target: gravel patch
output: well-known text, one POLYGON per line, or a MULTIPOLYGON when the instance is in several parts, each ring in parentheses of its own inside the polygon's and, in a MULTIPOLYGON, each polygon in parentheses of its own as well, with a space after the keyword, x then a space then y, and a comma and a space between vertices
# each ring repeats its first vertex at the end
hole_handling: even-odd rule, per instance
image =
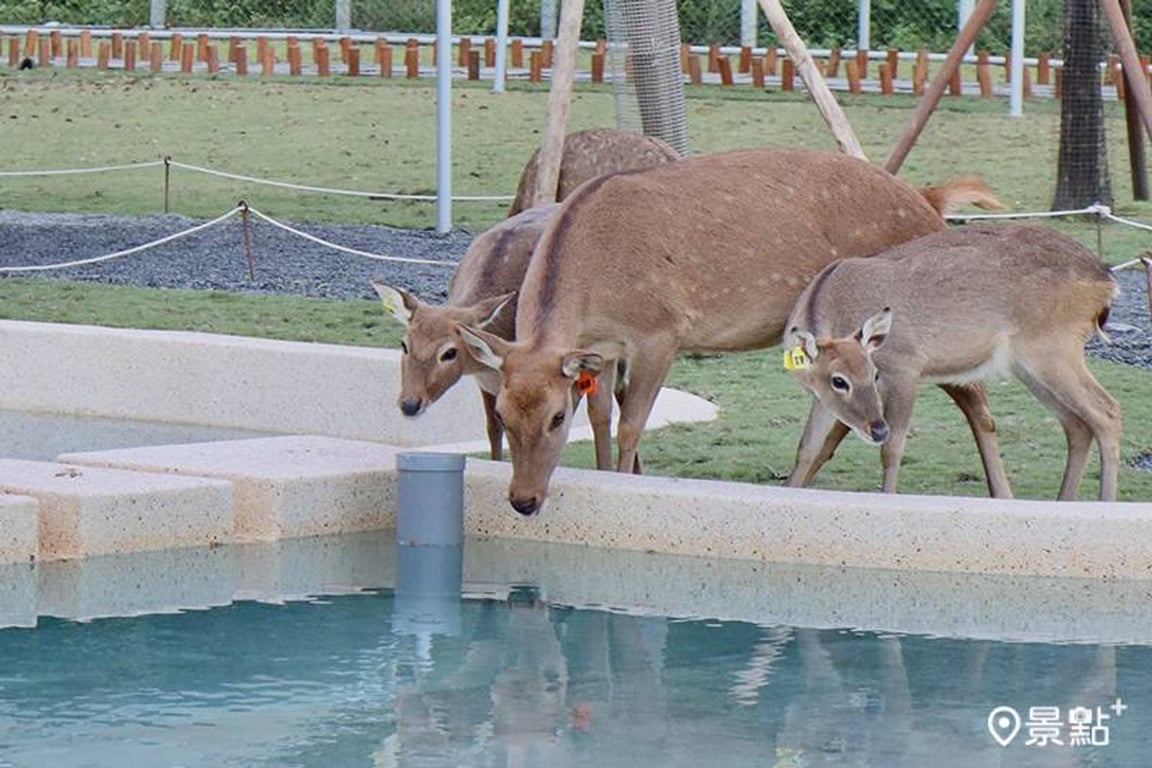
MULTIPOLYGON (((475 234, 459 229, 442 235, 430 230, 411 230, 372 225, 290 224, 300 230, 340 245, 382 255, 433 260, 433 265, 382 262, 329 249, 253 218, 250 225, 254 280, 249 277, 241 220, 237 217, 207 230, 128 257, 92 265, 32 274, 42 277, 155 287, 210 289, 263 293, 282 293, 331 298, 374 298, 370 282, 376 276, 432 302, 444 300, 453 266, 462 256, 475 234)), ((155 240, 202 222, 175 214, 126 217, 97 214, 59 214, 0 211, 0 262, 4 265, 46 264, 98 256, 155 240)), ((1152 326, 1143 270, 1127 270, 1116 275, 1122 288, 1106 328, 1110 344, 1094 337, 1088 344, 1089 355, 1152 369, 1152 326)))

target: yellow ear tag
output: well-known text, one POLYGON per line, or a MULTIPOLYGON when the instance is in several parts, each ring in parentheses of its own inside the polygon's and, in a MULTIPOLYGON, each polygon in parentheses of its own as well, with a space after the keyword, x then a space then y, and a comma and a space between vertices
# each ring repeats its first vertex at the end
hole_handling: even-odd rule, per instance
POLYGON ((789 371, 806 369, 809 365, 809 360, 802 346, 798 346, 784 350, 783 361, 784 368, 789 371))

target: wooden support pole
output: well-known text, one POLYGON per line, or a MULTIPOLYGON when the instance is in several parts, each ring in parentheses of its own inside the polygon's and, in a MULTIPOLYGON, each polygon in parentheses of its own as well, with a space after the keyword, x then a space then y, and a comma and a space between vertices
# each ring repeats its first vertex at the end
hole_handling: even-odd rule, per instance
POLYGON ((64 49, 62 32, 58 29, 53 29, 50 33, 51 52, 50 54, 53 59, 63 57, 65 52, 64 49))
POLYGON ((864 158, 864 153, 848 121, 815 65, 804 44, 789 20, 780 0, 759 0, 771 27, 796 65, 797 70, 823 118, 831 130, 842 151, 855 157, 864 158))
POLYGON ((949 93, 954 96, 961 96, 963 92, 962 77, 961 69, 957 67, 949 80, 949 93))
POLYGON ((147 31, 141 31, 137 38, 139 55, 141 59, 150 54, 151 46, 151 40, 147 31))
MULTIPOLYGON (((258 36, 257 39, 256 60, 262 64, 266 59, 267 50, 269 46, 267 38, 264 36, 258 36)), ((318 41, 323 44, 322 40, 318 41)))
POLYGON ((543 41, 541 45, 542 61, 542 67, 548 69, 554 68, 554 58, 555 42, 550 39, 543 41))
POLYGON ((1026 67, 1022 70, 1023 72, 1022 97, 1025 99, 1031 99, 1033 95, 1031 68, 1026 67))
POLYGON ((353 45, 351 38, 347 36, 343 36, 339 38, 339 46, 341 58, 341 62, 347 65, 350 59, 350 55, 353 45))
POLYGON ((393 76, 393 49, 384 38, 377 38, 375 45, 375 56, 380 76, 390 78, 393 76))
POLYGON ((682 74, 688 74, 690 65, 689 60, 692 56, 690 43, 681 43, 679 50, 681 70, 682 74))
POLYGON ((922 48, 917 51, 917 55, 913 70, 913 93, 917 96, 922 96, 928 79, 929 69, 929 61, 927 49, 922 48))
MULTIPOLYGON (((1134 107, 1136 100, 1135 93, 1133 99, 1125 101, 1125 119, 1131 181, 1135 200, 1149 200, 1149 188, 1144 138, 1140 126, 1140 116, 1134 107)), ((1145 55, 1137 57, 1139 71, 1130 71, 1126 68, 1122 71, 1119 83, 1124 89, 1132 92, 1143 90, 1146 94, 1149 88, 1148 73, 1148 59, 1145 55)), ((1132 0, 1122 0, 1121 9, 1125 28, 1130 31, 1132 27, 1132 0)), ((1149 284, 1152 288, 1152 275, 1148 275, 1149 284)), ((1149 304, 1152 309, 1152 294, 1149 294, 1149 304)))
POLYGON ((942 66, 936 73, 905 130, 894 149, 885 162, 885 169, 895 175, 911 150, 956 71, 966 51, 970 48, 979 32, 995 9, 998 0, 978 0, 978 4, 973 10, 957 37, 942 66))
POLYGON ((562 4, 558 35, 559 55, 553 63, 551 81, 546 112, 546 123, 540 147, 537 182, 533 202, 538 205, 556 200, 564 145, 567 128, 584 5, 584 0, 568 0, 562 4))
POLYGON ((1054 98, 1058 101, 1062 99, 1063 81, 1064 69, 1061 67, 1055 69, 1053 73, 1053 92, 1054 98))
POLYGON ((290 76, 298 77, 302 75, 302 57, 301 50, 298 44, 295 45, 291 44, 287 48, 287 57, 290 76))
POLYGON ((761 89, 765 89, 765 75, 762 57, 752 57, 750 61, 751 84, 754 88, 761 89))
POLYGON ((726 56, 720 56, 717 60, 718 72, 719 72, 721 84, 725 86, 730 86, 734 83, 733 74, 730 58, 726 56))
POLYGON ((781 62, 781 90, 785 92, 792 92, 795 88, 795 64, 790 57, 785 57, 781 62))
POLYGON ((1114 41, 1125 72, 1129 76, 1131 85, 1130 94, 1147 132, 1152 136, 1152 93, 1149 89, 1145 72, 1141 70, 1139 58, 1134 41, 1125 19, 1119 0, 1101 0, 1112 31, 1114 41))

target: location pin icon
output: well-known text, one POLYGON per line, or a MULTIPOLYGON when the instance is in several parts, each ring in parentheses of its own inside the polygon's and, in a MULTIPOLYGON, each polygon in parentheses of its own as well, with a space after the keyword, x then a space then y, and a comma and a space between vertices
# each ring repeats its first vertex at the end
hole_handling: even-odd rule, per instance
POLYGON ((994 740, 1002 747, 1007 747, 1019 733, 1021 726, 1021 719, 1019 713, 1013 708, 1006 706, 1001 706, 992 710, 988 717, 987 722, 988 729, 994 740))

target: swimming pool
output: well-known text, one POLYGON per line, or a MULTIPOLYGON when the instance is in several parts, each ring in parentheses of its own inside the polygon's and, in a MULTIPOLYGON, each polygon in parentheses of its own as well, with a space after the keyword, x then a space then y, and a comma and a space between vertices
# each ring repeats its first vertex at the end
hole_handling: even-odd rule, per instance
POLYGON ((1152 715, 1152 613, 1143 583, 920 574, 760 564, 520 542, 469 540, 463 550, 404 551, 404 562, 388 533, 348 536, 5 567, 0 583, 0 766, 616 766, 1141 766, 1152 715), (433 588, 411 575, 429 567, 448 578, 433 588), (1085 743, 1071 743, 1083 727, 1083 712, 1091 716, 1085 743), (1050 738, 1054 710, 1059 744, 1050 738))

